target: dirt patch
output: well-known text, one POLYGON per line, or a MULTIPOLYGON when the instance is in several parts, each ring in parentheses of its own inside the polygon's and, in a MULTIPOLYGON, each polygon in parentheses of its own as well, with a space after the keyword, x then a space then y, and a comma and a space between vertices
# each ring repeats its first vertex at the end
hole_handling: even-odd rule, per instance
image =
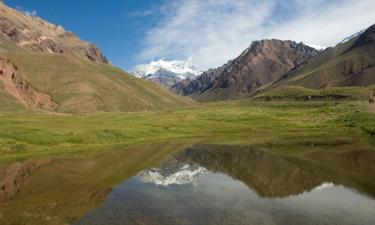
POLYGON ((11 165, 6 169, 5 176, 0 182, 0 202, 4 202, 9 200, 15 196, 19 192, 22 185, 34 172, 43 166, 48 164, 52 162, 52 158, 46 158, 48 159, 34 160, 30 160, 20 163, 16 163, 11 165))
POLYGON ((35 88, 25 80, 22 77, 18 71, 16 66, 7 59, 0 56, 0 79, 4 84, 5 89, 9 94, 15 98, 26 107, 34 110, 39 109, 50 111, 54 111, 57 107, 57 105, 48 94, 44 93, 40 91, 35 88))
POLYGON ((369 111, 373 113, 375 113, 375 104, 370 104, 369 107, 369 111))

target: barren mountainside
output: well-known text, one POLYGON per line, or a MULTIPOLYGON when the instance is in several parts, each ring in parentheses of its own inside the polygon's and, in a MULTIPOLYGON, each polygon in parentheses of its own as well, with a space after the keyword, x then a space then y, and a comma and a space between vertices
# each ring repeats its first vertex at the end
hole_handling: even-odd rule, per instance
POLYGON ((84 57, 96 62, 108 63, 108 60, 96 46, 90 43, 83 41, 78 38, 71 32, 67 31, 61 26, 52 24, 35 16, 30 16, 15 10, 1 3, 0 4, 0 33, 17 45, 23 49, 29 50, 33 52, 54 53, 60 53, 76 55, 80 57, 84 57))
POLYGON ((51 24, 36 17, 32 17, 0 4, 0 111, 46 111, 68 113, 91 113, 99 111, 148 111, 186 105, 192 103, 190 99, 176 95, 150 82, 134 77, 119 69, 112 66, 98 48, 91 44, 79 39, 71 33, 66 31, 62 27, 51 24))
POLYGON ((354 86, 367 87, 375 84, 375 24, 357 36, 355 36, 341 43, 334 47, 329 48, 321 52, 315 57, 304 65, 301 69, 291 71, 276 82, 268 87, 266 88, 270 89, 276 86, 289 85, 302 86, 308 88, 312 88, 316 89, 330 87, 341 87, 354 86))
POLYGON ((211 69, 194 79, 181 81, 173 87, 174 91, 182 95, 189 96, 201 101, 209 101, 233 99, 249 96, 260 87, 281 78, 286 73, 292 69, 299 66, 307 60, 317 55, 318 51, 302 43, 298 43, 291 41, 284 41, 274 39, 253 42, 250 47, 243 52, 240 56, 217 69, 211 69))
POLYGON ((41 92, 37 90, 33 87, 25 80, 22 77, 18 72, 17 67, 7 59, 0 57, 0 81, 2 81, 4 86, 3 88, 13 97, 21 104, 25 107, 28 107, 32 109, 39 109, 53 111, 58 106, 51 98, 48 94, 41 92))

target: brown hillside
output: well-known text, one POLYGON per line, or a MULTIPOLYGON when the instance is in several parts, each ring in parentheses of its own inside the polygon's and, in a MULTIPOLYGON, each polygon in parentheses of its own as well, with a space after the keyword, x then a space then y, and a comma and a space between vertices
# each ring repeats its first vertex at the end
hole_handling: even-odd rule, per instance
POLYGON ((277 80, 290 70, 300 65, 304 62, 317 54, 317 50, 303 44, 290 41, 284 41, 272 39, 254 42, 240 56, 221 67, 216 69, 209 70, 193 80, 186 80, 179 83, 173 87, 174 91, 182 95, 190 96, 200 101, 209 101, 233 99, 249 96, 260 87, 276 80, 277 80))

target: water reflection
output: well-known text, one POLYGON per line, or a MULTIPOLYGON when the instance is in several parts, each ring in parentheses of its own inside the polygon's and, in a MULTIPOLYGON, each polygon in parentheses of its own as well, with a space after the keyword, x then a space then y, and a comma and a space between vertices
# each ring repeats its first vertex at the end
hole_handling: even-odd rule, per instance
POLYGON ((177 151, 185 149, 192 144, 184 141, 181 142, 155 143, 151 145, 142 145, 128 146, 114 150, 76 153, 72 155, 31 157, 25 160, 20 160, 16 162, 0 164, 0 225, 18 225, 22 224, 33 225, 62 225, 71 224, 81 218, 87 213, 101 206, 105 201, 114 187, 147 168, 156 167, 177 151))
POLYGON ((138 175, 140 178, 140 182, 147 183, 152 183, 156 185, 165 186, 167 187, 172 185, 195 184, 200 175, 201 175, 208 171, 202 167, 185 164, 175 164, 171 165, 165 164, 161 167, 156 169, 152 169, 146 170, 142 172, 138 175))
POLYGON ((173 157, 157 168, 145 170, 114 189, 103 206, 87 215, 76 223, 81 225, 88 224, 219 224, 327 224, 371 224, 375 223, 375 200, 371 197, 374 193, 374 173, 375 163, 373 150, 366 150, 347 152, 331 152, 319 151, 301 156, 286 156, 274 154, 249 146, 226 146, 196 145, 173 155, 173 157))

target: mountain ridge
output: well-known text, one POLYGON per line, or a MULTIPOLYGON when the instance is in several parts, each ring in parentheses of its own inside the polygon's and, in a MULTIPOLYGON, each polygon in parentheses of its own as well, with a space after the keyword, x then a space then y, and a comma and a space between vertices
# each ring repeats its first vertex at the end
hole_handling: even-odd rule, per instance
POLYGON ((168 61, 162 60, 152 61, 148 64, 143 64, 136 66, 134 71, 131 73, 138 77, 143 78, 143 79, 151 81, 164 87, 169 89, 180 81, 186 79, 191 79, 201 74, 203 72, 198 69, 191 63, 187 61, 177 60, 168 61))
POLYGON ((375 24, 366 29, 358 33, 358 35, 354 35, 351 39, 340 43, 334 47, 327 48, 309 61, 298 70, 291 70, 278 80, 271 85, 265 88, 270 89, 277 86, 288 85, 301 86, 307 88, 318 89, 330 87, 342 87, 353 86, 366 87, 375 84, 375 78, 373 75, 375 72, 375 24))
POLYGON ((95 62, 109 63, 108 59, 103 54, 100 49, 93 44, 79 39, 74 33, 67 31, 62 27, 48 22, 38 17, 27 15, 11 8, 2 3, 0 6, 1 11, 0 24, 0 32, 19 47, 23 49, 37 53, 70 54, 85 58, 95 62))
POLYGON ((274 39, 255 41, 235 59, 230 61, 217 69, 211 69, 205 72, 196 78, 191 80, 183 80, 172 87, 172 90, 181 95, 189 96, 199 101, 210 101, 234 99, 249 96, 258 88, 271 82, 278 79, 288 71, 298 66, 318 53, 317 50, 302 43, 297 43, 293 41, 285 41, 274 39))
POLYGON ((256 41, 239 56, 220 67, 206 71, 199 76, 193 79, 182 80, 172 87, 173 91, 178 94, 191 97, 196 100, 204 102, 209 101, 216 101, 252 97, 269 90, 283 86, 297 86, 312 89, 323 89, 333 87, 372 87, 375 83, 375 45, 375 25, 369 26, 369 28, 359 31, 340 42, 334 47, 329 47, 323 50, 313 50, 307 45, 290 41, 283 41, 275 39, 256 41), (296 55, 280 54, 280 52, 285 51, 285 46, 279 43, 288 43, 293 47, 294 45, 296 55), (291 58, 295 57, 293 63, 287 63, 291 58), (265 42, 273 43, 268 45, 263 49, 265 42))

